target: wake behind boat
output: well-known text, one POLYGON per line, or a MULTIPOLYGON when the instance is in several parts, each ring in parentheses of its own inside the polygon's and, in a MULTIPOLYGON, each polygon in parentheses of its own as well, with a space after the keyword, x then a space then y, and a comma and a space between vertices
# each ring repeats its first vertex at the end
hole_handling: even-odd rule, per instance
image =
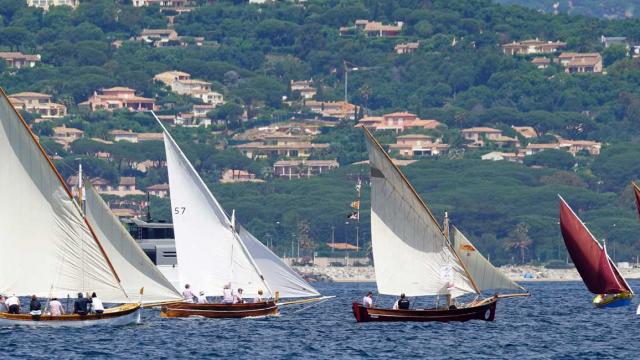
POLYGON ((588 290, 596 295, 592 302, 594 306, 601 308, 625 306, 630 304, 633 296, 633 291, 622 276, 613 262, 608 256, 605 243, 601 245, 562 197, 560 197, 560 223, 561 231, 567 250, 573 261, 588 290))
POLYGON ((162 276, 130 237, 124 236, 118 232, 126 233, 96 193, 89 192, 90 200, 86 214, 67 188, 61 176, 25 122, 9 101, 4 90, 0 89, 0 177, 0 192, 7 205, 0 208, 0 293, 48 299, 56 298, 64 299, 79 293, 96 292, 105 303, 124 304, 106 310, 101 314, 86 314, 48 315, 45 310, 32 314, 0 313, 0 324, 60 325, 79 326, 98 324, 123 324, 139 321, 139 311, 144 300, 140 297, 141 288, 146 287, 151 295, 149 301, 177 300, 181 297, 162 276))
POLYGON ((399 309, 380 308, 353 302, 352 309, 357 322, 382 321, 460 321, 477 320, 494 321, 497 301, 500 297, 527 296, 525 293, 498 295, 479 300, 480 293, 492 289, 524 290, 491 265, 460 232, 454 228, 452 243, 449 234, 446 216, 444 228, 440 226, 427 206, 400 170, 366 127, 364 129, 371 169, 371 224, 372 246, 377 287, 380 294, 398 296, 402 294, 408 297, 433 296, 446 298, 445 306, 426 309, 419 308, 399 309), (467 303, 454 304, 452 300, 465 294, 478 294, 477 298, 467 303))
POLYGON ((242 296, 249 299, 262 297, 260 291, 266 295, 265 300, 250 304, 245 303, 231 304, 192 304, 188 303, 168 305, 162 308, 162 317, 202 316, 216 318, 232 318, 278 314, 278 298, 314 298, 320 300, 325 299, 299 275, 241 225, 236 223, 235 212, 228 216, 162 123, 157 120, 163 129, 167 163, 176 249, 181 286, 189 285, 211 297, 223 296, 223 288, 228 287, 244 290, 242 296))

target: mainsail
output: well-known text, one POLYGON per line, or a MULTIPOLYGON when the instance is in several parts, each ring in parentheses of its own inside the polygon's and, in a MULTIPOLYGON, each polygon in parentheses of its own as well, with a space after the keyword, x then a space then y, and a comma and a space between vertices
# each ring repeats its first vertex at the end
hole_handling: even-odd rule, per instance
POLYGON ((476 284, 481 291, 494 290, 518 290, 527 291, 510 279, 502 272, 494 267, 477 249, 465 236, 458 228, 454 227, 451 233, 451 237, 453 244, 455 250, 473 278, 476 284))
POLYGON ((275 254, 248 231, 240 225, 238 233, 241 240, 263 274, 271 289, 279 292, 280 297, 287 298, 309 297, 322 295, 318 291, 311 286, 297 273, 287 265, 275 254))
POLYGON ((222 295, 222 291, 225 285, 230 283, 233 288, 242 288, 245 295, 256 295, 259 290, 270 292, 263 279, 240 242, 235 235, 230 220, 171 136, 165 129, 164 138, 168 169, 174 231, 181 285, 189 284, 199 291, 205 291, 208 296, 222 295))
POLYGON ((627 283, 606 253, 606 249, 598 243, 598 242, 561 196, 560 198, 560 224, 562 235, 568 251, 577 269, 589 291, 595 294, 612 294, 629 292, 633 292, 627 283))
POLYGON ((85 185, 86 201, 85 205, 86 215, 98 238, 102 240, 102 244, 113 265, 119 272, 122 286, 131 299, 140 300, 144 303, 155 302, 161 302, 181 299, 181 295, 161 273, 150 260, 112 212, 94 188, 87 181, 85 185), (144 287, 143 295, 141 298, 138 291, 144 287))
POLYGON ((28 126, 10 103, 4 90, 0 89, 0 188, 4 205, 0 209, 0 293, 7 294, 66 297, 80 291, 96 291, 103 300, 111 302, 130 302, 119 286, 119 280, 100 244, 85 221, 83 215, 52 164, 29 130, 28 126))
POLYGON ((449 294, 454 297, 466 294, 479 292, 460 260, 450 246, 448 240, 428 208, 401 172, 392 162, 388 155, 367 129, 364 128, 371 169, 371 225, 373 254, 376 278, 379 294, 396 295, 404 293, 408 296, 444 295, 449 294))

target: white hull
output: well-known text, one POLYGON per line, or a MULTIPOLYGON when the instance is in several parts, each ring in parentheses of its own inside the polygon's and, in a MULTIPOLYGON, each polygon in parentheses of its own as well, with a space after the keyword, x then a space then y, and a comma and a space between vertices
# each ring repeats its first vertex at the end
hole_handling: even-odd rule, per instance
POLYGON ((92 326, 121 326, 141 323, 141 309, 138 310, 129 314, 113 318, 89 320, 67 321, 41 321, 19 320, 11 320, 0 318, 0 327, 15 326, 46 327, 69 327, 78 328, 92 326))

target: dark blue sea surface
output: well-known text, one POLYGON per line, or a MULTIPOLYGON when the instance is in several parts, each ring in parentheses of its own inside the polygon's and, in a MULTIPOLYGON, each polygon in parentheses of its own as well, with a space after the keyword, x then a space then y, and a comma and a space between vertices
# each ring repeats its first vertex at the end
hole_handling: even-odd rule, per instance
MULTIPOLYGON (((228 320, 200 319, 160 319, 158 310, 143 310, 143 324, 120 327, 101 326, 79 329, 10 327, 0 328, 1 358, 67 358, 178 359, 192 358, 267 359, 351 359, 355 358, 506 359, 639 359, 640 317, 635 314, 637 299, 628 307, 609 309, 595 309, 591 304, 592 296, 580 282, 525 283, 532 297, 499 300, 495 322, 474 321, 463 323, 356 323, 351 312, 351 302, 362 298, 366 290, 375 290, 375 284, 364 283, 342 284, 318 283, 316 288, 326 295, 336 295, 336 299, 305 309, 301 306, 293 306, 282 309, 281 316, 272 318, 228 320)), ((640 288, 640 281, 631 281, 631 287, 640 288)), ((378 299, 379 303, 390 303, 390 299, 378 299)))

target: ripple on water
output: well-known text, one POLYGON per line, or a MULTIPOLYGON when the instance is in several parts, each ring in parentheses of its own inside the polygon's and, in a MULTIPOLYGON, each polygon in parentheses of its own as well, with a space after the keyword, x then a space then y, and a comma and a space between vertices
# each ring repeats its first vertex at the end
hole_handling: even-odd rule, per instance
MULTIPOLYGON (((293 308, 283 309, 281 317, 271 318, 233 320, 187 319, 160 319, 158 310, 144 310, 143 324, 118 328, 100 327, 86 329, 42 328, 36 329, 20 327, 0 328, 3 349, 2 354, 6 357, 102 359, 107 358, 137 359, 232 358, 308 359, 407 358, 453 359, 511 359, 516 357, 530 359, 580 359, 637 358, 636 344, 640 343, 640 332, 636 331, 638 318, 633 307, 602 310, 593 308, 590 303, 592 297, 581 283, 531 283, 526 286, 534 296, 499 301, 496 322, 440 323, 380 323, 356 324, 351 313, 351 301, 362 297, 373 284, 317 284, 321 293, 339 297, 302 312, 293 313, 293 308)), ((632 286, 638 287, 640 282, 632 281, 632 286)))

